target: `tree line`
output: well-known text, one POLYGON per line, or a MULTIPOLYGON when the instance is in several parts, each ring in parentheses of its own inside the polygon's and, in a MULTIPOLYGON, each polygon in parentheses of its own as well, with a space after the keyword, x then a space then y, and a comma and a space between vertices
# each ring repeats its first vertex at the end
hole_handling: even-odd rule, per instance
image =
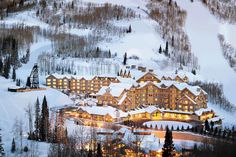
POLYGON ((166 40, 165 50, 164 48, 160 46, 159 51, 159 53, 163 53, 166 56, 172 59, 175 63, 179 63, 183 66, 189 66, 196 69, 199 67, 197 58, 194 55, 191 51, 191 45, 188 36, 184 30, 183 28, 186 20, 187 12, 179 7, 175 1, 169 0, 153 0, 149 2, 148 7, 148 13, 150 17, 158 23, 158 25, 156 28, 157 32, 158 32, 162 35, 162 39, 166 40), (172 52, 170 48, 174 49, 172 50, 172 52))
POLYGON ((219 105, 219 106, 227 111, 234 112, 236 109, 234 105, 225 97, 223 90, 223 85, 218 83, 205 82, 199 81, 194 81, 196 82, 191 82, 190 84, 195 86, 199 86, 208 93, 208 99, 211 103, 219 105))

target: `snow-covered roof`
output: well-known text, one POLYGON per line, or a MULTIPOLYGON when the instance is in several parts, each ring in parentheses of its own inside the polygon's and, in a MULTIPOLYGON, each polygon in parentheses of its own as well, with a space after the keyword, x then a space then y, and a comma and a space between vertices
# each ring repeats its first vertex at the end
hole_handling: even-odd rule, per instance
POLYGON ((145 113, 146 112, 145 108, 139 108, 141 109, 137 109, 129 111, 128 114, 132 115, 137 114, 145 113))
POLYGON ((136 140, 140 141, 140 145, 141 149, 145 151, 145 152, 149 152, 151 150, 156 151, 160 149, 161 149, 161 145, 159 145, 159 138, 157 137, 153 134, 139 134, 141 135, 135 134, 130 130, 126 128, 122 128, 114 133, 118 134, 116 133, 120 133, 124 134, 123 138, 122 139, 124 143, 128 143, 138 141, 136 140))
POLYGON ((136 114, 145 113, 146 112, 151 114, 152 113, 157 110, 158 110, 160 109, 155 106, 149 106, 145 108, 141 108, 129 111, 128 113, 131 115, 136 114))
POLYGON ((202 108, 196 111, 195 112, 196 115, 200 116, 205 112, 211 112, 212 110, 213 109, 205 108, 207 109, 202 108))
POLYGON ((209 122, 213 121, 211 122, 217 122, 223 119, 224 118, 219 117, 216 117, 208 119, 209 122))
POLYGON ((153 106, 147 106, 149 107, 145 108, 145 111, 148 113, 152 113, 158 109, 157 107, 153 106))
POLYGON ((94 76, 88 75, 82 75, 84 76, 78 75, 71 75, 67 74, 69 75, 64 74, 66 75, 56 74, 57 73, 46 76, 46 78, 50 76, 54 76, 55 78, 60 79, 66 78, 69 79, 73 78, 78 79, 82 79, 83 78, 87 80, 90 80, 94 78, 94 76))
POLYGON ((193 114, 193 112, 190 112, 175 110, 161 108, 154 106, 147 106, 149 107, 137 109, 129 111, 128 114, 133 115, 135 114, 148 113, 150 114, 158 110, 158 111, 163 112, 175 113, 188 114, 193 114))
POLYGON ((159 83, 156 83, 149 81, 143 83, 139 83, 139 88, 142 88, 151 83, 152 84, 159 88, 163 88, 163 84, 166 88, 172 87, 170 86, 175 86, 178 90, 183 91, 181 90, 187 89, 193 94, 196 96, 198 96, 202 91, 205 94, 207 94, 201 87, 197 86, 193 86, 189 85, 186 83, 182 83, 175 81, 163 80, 159 83))
POLYGON ((150 74, 159 79, 162 80, 159 78, 158 77, 155 73, 147 71, 147 72, 142 73, 142 75, 139 74, 137 78, 136 76, 136 80, 138 80, 144 76, 148 74, 150 74))
POLYGON ((90 114, 98 115, 102 115, 104 116, 108 114, 113 118, 126 117, 127 117, 128 114, 120 110, 110 106, 82 106, 77 109, 82 109, 84 111, 88 112, 90 114))
POLYGON ((187 95, 186 94, 181 98, 185 97, 189 100, 194 104, 198 104, 196 102, 187 95))
POLYGON ((132 84, 122 83, 112 83, 108 86, 103 86, 99 91, 97 94, 97 95, 101 95, 105 94, 107 90, 109 90, 111 95, 115 97, 119 97, 125 89, 130 89, 132 86, 132 84))
POLYGON ((118 76, 115 74, 103 74, 96 76, 99 77, 103 77, 112 78, 116 78, 118 76))
POLYGON ((123 102, 127 97, 127 93, 125 93, 120 100, 119 99, 118 105, 121 105, 123 102))
POLYGON ((193 114, 193 112, 183 111, 178 110, 174 110, 161 108, 159 110, 162 112, 177 113, 184 114, 193 114))
POLYGON ((133 79, 131 78, 125 78, 118 76, 117 79, 122 83, 127 83, 135 85, 138 83, 133 79))

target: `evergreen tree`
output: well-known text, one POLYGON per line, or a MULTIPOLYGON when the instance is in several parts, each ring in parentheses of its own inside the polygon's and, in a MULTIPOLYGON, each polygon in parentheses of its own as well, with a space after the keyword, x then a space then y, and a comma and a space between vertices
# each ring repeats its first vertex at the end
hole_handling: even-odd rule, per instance
POLYGON ((226 136, 226 130, 224 129, 222 137, 225 138, 226 136))
POLYGON ((20 79, 16 79, 16 86, 20 86, 20 79))
POLYGON ((109 49, 108 54, 108 58, 111 58, 111 51, 109 49))
POLYGON ((2 75, 3 69, 3 65, 2 58, 0 58, 0 75, 2 75))
POLYGON ((172 36, 172 43, 171 44, 173 48, 174 46, 174 36, 172 36))
POLYGON ((210 130, 210 128, 208 120, 205 120, 205 130, 208 131, 210 130))
POLYGON ((200 132, 200 134, 203 134, 204 130, 203 131, 203 127, 201 127, 200 132))
POLYGON ((212 120, 210 123, 210 128, 213 133, 214 126, 214 122, 212 120))
MULTIPOLYGON (((0 132, 0 157, 3 157, 5 155, 2 141, 2 136, 0 132)), ((0 130, 1 132, 1 128, 0 130)))
POLYGON ((163 126, 161 124, 160 130, 163 131, 163 126))
POLYGON ((168 47, 168 42, 166 42, 165 55, 168 56, 169 52, 169 47, 168 49, 169 45, 168 47))
POLYGON ((13 154, 16 150, 16 146, 14 138, 12 140, 11 151, 13 154))
POLYGON ((192 69, 192 74, 195 75, 196 75, 196 70, 194 69, 192 69))
POLYGON ((26 87, 31 87, 30 77, 27 77, 26 87))
POLYGON ((99 142, 97 145, 97 157, 102 157, 102 155, 101 144, 99 142))
POLYGON ((71 9, 74 9, 74 1, 72 1, 71 5, 71 9))
POLYGON ((100 50, 98 46, 96 49, 95 57, 98 58, 100 57, 100 50))
POLYGON ((131 33, 132 31, 131 25, 129 25, 129 29, 128 27, 127 33, 131 33))
POLYGON ((190 129, 189 125, 188 127, 187 125, 187 131, 191 130, 190 129))
POLYGON ((174 156, 174 148, 172 136, 172 131, 167 127, 166 129, 165 140, 162 150, 163 150, 162 155, 162 157, 170 157, 174 156))
POLYGON ((16 81, 16 72, 14 67, 13 70, 12 77, 13 81, 16 81))
POLYGON ((46 96, 44 96, 43 100, 41 113, 40 126, 40 137, 41 141, 46 141, 48 140, 49 132, 49 112, 47 103, 46 96))
POLYGON ((127 63, 127 53, 125 52, 123 61, 123 65, 126 65, 127 63))
POLYGON ((215 126, 214 134, 212 135, 216 136, 218 132, 218 128, 216 127, 215 126))
POLYGON ((162 52, 162 48, 160 44, 159 52, 161 55, 162 52))
POLYGON ((3 75, 7 80, 9 78, 10 66, 10 58, 6 58, 4 63, 3 70, 3 75))
POLYGON ((29 60, 30 56, 30 49, 27 49, 26 52, 26 64, 29 60))
POLYGON ((35 139, 38 140, 39 140, 39 136, 40 124, 40 105, 38 97, 35 104, 35 120, 34 124, 35 130, 35 139))

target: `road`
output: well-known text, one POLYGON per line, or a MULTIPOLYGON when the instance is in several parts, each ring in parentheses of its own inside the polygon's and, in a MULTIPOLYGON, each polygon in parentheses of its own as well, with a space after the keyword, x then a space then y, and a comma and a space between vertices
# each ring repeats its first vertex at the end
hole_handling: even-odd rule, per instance
MULTIPOLYGON (((191 133, 192 132, 180 132, 174 131, 172 132, 173 136, 173 139, 178 140, 185 140, 199 142, 204 142, 204 140, 211 139, 210 137, 200 135, 191 133)), ((154 133, 157 137, 161 138, 165 138, 165 131, 155 131, 151 132, 154 133)))

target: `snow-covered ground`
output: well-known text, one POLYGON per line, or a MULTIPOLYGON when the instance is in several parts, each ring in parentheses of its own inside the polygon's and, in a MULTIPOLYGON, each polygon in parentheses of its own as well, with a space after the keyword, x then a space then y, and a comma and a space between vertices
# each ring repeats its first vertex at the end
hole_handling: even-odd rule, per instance
MULTIPOLYGON (((36 62, 37 64, 38 56, 44 52, 52 52, 51 41, 47 39, 41 38, 39 38, 37 42, 33 43, 30 48, 30 58, 28 63, 27 64, 23 64, 20 68, 16 70, 16 74, 17 78, 22 80, 24 84, 26 82, 27 76, 29 76, 33 66, 36 62)), ((39 80, 42 82, 45 80, 42 80, 43 78, 39 80)))
POLYGON ((217 105, 216 105, 209 103, 208 106, 209 109, 213 109, 218 116, 223 119, 223 124, 222 122, 223 129, 224 127, 231 128, 233 127, 231 126, 236 126, 236 121, 235 116, 236 118, 236 113, 234 112, 235 113, 230 113, 226 111, 223 109, 222 109, 217 105))
MULTIPOLYGON (((14 137, 13 132, 12 132, 16 118, 23 121, 24 125, 23 124, 25 138, 27 138, 28 126, 28 119, 25 110, 30 103, 33 107, 38 97, 41 104, 44 96, 46 96, 48 103, 49 107, 62 105, 67 104, 72 102, 67 96, 56 90, 47 88, 49 89, 42 91, 27 92, 21 93, 15 93, 9 92, 7 91, 8 87, 14 86, 15 83, 11 80, 7 80, 1 77, 0 78, 0 83, 1 81, 0 90, 0 126, 2 130, 2 137, 5 145, 4 146, 7 156, 11 156, 9 152, 10 152, 12 138, 14 137)), ((40 152, 41 154, 45 154, 48 150, 44 143, 40 143, 40 152), (41 149, 44 148, 46 149, 41 149)), ((30 141, 26 141, 25 140, 24 145, 25 146, 30 141)), ((19 147, 18 142, 17 140, 17 147, 19 147)))
POLYGON ((236 98, 235 94, 236 90, 235 86, 236 84, 236 74, 223 57, 222 52, 218 38, 218 33, 223 33, 233 46, 236 47, 235 42, 235 37, 236 27, 231 25, 221 23, 210 13, 206 7, 204 7, 200 1, 195 1, 192 3, 189 1, 177 0, 178 5, 187 11, 187 17, 186 24, 185 28, 190 40, 192 47, 193 52, 198 58, 199 63, 201 67, 200 71, 202 76, 204 76, 206 80, 215 81, 223 83, 224 87, 224 91, 227 97, 232 103, 236 104, 236 98))
POLYGON ((147 121, 149 122, 145 122, 143 125, 147 126, 148 128, 152 128, 150 127, 154 128, 158 127, 159 130, 161 127, 164 129, 168 126, 169 129, 173 128, 172 127, 172 125, 175 130, 179 127, 179 129, 181 129, 183 125, 184 129, 187 129, 188 127, 191 128, 192 126, 191 124, 183 122, 171 121, 147 121))

